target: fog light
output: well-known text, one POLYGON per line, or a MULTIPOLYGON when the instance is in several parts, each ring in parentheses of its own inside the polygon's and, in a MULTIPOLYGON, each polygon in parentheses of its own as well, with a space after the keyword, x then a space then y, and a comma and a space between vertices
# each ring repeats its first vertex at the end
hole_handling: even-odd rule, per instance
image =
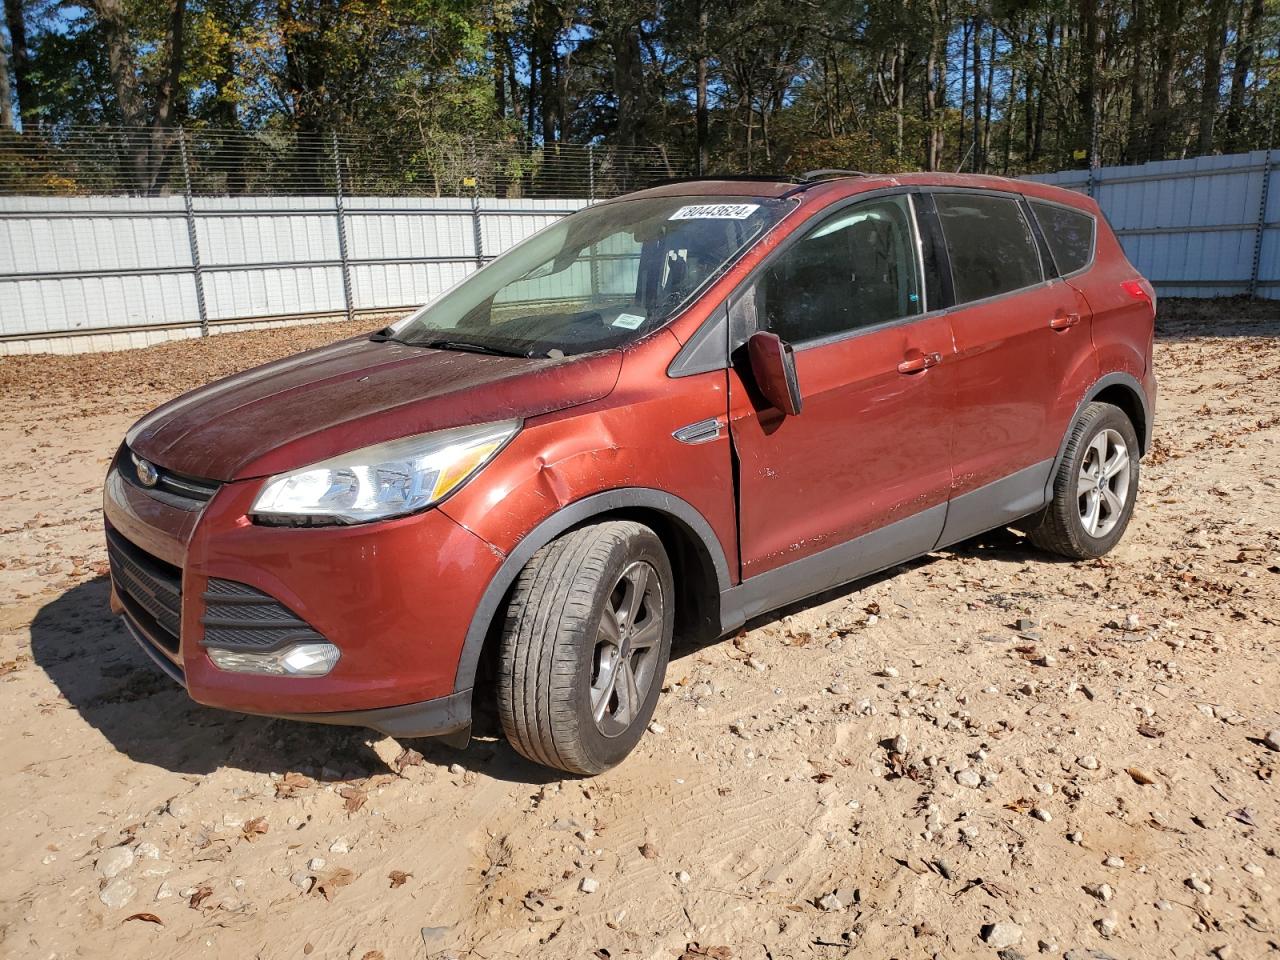
POLYGON ((308 642, 295 644, 271 652, 257 652, 208 647, 208 655, 215 665, 224 671, 279 676, 317 677, 327 675, 337 663, 340 657, 340 651, 335 645, 325 642, 308 642))

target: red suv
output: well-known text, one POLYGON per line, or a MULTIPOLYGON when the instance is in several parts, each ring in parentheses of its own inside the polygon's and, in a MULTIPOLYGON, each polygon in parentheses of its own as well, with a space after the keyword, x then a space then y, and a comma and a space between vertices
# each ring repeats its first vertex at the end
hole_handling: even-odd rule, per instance
POLYGON ((621 761, 642 736, 660 691, 674 635, 716 637, 769 610, 1017 520, 1039 546, 1073 558, 1097 557, 1114 547, 1129 521, 1152 425, 1154 296, 1089 198, 1032 182, 932 174, 875 176, 827 171, 800 178, 746 178, 672 183, 587 208, 537 233, 424 308, 381 331, 266 365, 188 393, 146 416, 130 430, 105 482, 105 512, 114 604, 145 651, 198 702, 237 711, 374 728, 394 736, 468 739, 477 675, 490 677, 505 735, 525 757, 568 771, 595 774, 621 761))

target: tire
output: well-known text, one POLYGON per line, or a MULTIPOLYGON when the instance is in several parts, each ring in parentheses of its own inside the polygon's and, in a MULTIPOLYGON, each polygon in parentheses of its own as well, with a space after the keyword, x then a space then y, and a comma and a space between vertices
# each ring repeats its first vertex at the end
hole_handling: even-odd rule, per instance
POLYGON ((573 774, 596 774, 615 766, 634 749, 651 719, 665 675, 674 627, 675 593, 670 563, 659 537, 649 528, 631 521, 608 521, 570 531, 539 550, 516 578, 505 616, 499 650, 497 688, 499 714, 504 734, 515 749, 529 760, 573 774))
POLYGON ((1139 480, 1139 443, 1133 424, 1122 410, 1109 404, 1094 402, 1087 406, 1073 425, 1062 461, 1054 478, 1052 499, 1028 532, 1030 540, 1042 549, 1075 559, 1093 559, 1107 554, 1123 536, 1133 512, 1139 480), (1101 477, 1096 465, 1104 461, 1106 475, 1101 477))

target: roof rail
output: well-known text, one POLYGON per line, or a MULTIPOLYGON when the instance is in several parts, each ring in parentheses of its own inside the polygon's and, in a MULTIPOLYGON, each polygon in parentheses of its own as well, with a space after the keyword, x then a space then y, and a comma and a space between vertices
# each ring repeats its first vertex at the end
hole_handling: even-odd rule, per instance
POLYGON ((863 171, 831 168, 825 168, 803 172, 798 179, 802 182, 812 182, 820 180, 851 176, 869 176, 873 175, 863 171))
POLYGON ((804 182, 804 178, 786 174, 746 174, 726 175, 709 174, 700 176, 688 176, 667 178, 653 183, 650 186, 661 186, 685 183, 713 181, 791 183, 799 184, 804 182))

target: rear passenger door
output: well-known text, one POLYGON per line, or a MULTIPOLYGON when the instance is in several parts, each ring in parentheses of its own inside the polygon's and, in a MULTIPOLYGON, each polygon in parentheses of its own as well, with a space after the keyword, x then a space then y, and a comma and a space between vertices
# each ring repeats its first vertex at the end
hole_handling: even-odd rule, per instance
POLYGON ((955 305, 950 316, 957 351, 954 366, 955 406, 951 415, 953 472, 952 501, 940 543, 951 543, 1018 518, 1042 506, 1049 473, 1067 426, 1062 411, 1079 378, 1096 373, 1086 301, 1071 285, 1058 278, 1026 204, 1018 194, 938 190, 933 193, 936 220, 949 258, 955 305))

